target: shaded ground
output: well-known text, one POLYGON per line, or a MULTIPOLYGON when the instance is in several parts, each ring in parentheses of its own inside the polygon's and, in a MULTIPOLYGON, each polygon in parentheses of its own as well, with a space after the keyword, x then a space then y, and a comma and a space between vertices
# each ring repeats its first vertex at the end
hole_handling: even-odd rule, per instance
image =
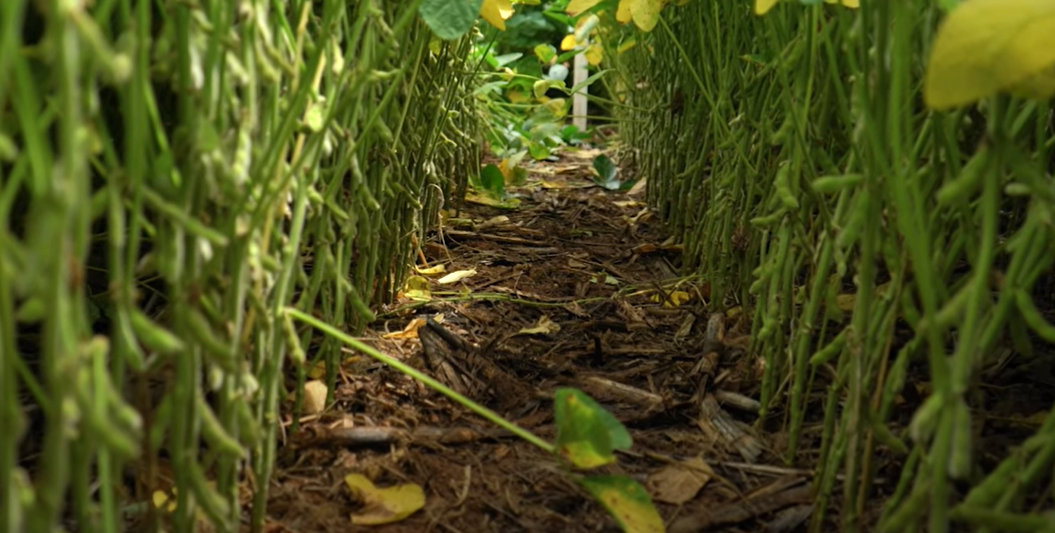
MULTIPOLYGON (((666 245, 661 225, 644 206, 642 192, 614 193, 592 185, 588 175, 591 154, 566 154, 562 161, 533 169, 527 186, 518 190, 523 205, 513 210, 470 204, 422 249, 429 266, 444 264, 447 272, 475 269, 476 275, 443 287, 430 275, 433 300, 424 303, 403 299, 384 314, 365 338, 381 350, 427 372, 552 442, 552 391, 559 386, 578 387, 602 403, 629 428, 635 444, 608 472, 629 475, 648 487, 670 530, 799 531, 808 513, 809 451, 794 469, 780 462, 781 437, 753 432, 760 365, 746 355, 747 339, 737 315, 709 315, 707 285, 677 277, 678 248, 666 245), (384 338, 429 317, 442 326, 426 325, 404 339, 384 338), (517 334, 538 325, 546 332, 517 334)), ((425 488, 426 508, 400 522, 369 529, 384 532, 620 531, 604 509, 562 473, 560 463, 533 446, 497 430, 470 411, 409 378, 366 357, 350 354, 339 382, 336 404, 284 443, 269 506, 269 531, 311 532, 367 530, 350 522, 350 515, 364 510, 352 498, 343 480, 348 473, 361 473, 381 486, 412 482, 425 488)), ((806 441, 817 441, 819 428, 809 427, 806 441)))

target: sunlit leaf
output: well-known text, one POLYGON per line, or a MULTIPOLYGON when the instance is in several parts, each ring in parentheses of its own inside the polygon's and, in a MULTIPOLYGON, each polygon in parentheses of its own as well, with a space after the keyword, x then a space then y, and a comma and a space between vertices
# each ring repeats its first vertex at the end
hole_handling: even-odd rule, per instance
POLYGON ((575 49, 578 45, 576 40, 574 34, 568 34, 563 38, 561 42, 560 47, 562 51, 569 51, 575 49))
POLYGON ((652 30, 658 22, 661 10, 668 0, 620 0, 617 16, 618 22, 625 22, 620 16, 625 16, 624 9, 629 13, 629 20, 633 20, 636 26, 642 30, 648 32, 652 30))
POLYGON ((661 533, 665 530, 663 521, 653 504, 647 491, 639 484, 631 479, 621 476, 594 476, 578 479, 579 483, 587 489, 595 499, 601 503, 620 524, 625 533, 661 533))
POLYGON ((584 52, 584 55, 588 63, 592 66, 600 65, 603 59, 603 47, 596 43, 591 43, 584 52))
POLYGON ((546 44, 537 44, 533 50, 536 56, 543 63, 549 63, 557 56, 556 50, 552 45, 546 44))
POLYGON ((970 0, 953 9, 938 29, 924 79, 924 100, 931 109, 946 109, 968 104, 999 92, 1017 89, 1032 97, 1049 97, 1055 94, 1055 47, 1051 38, 1055 33, 1055 3, 1050 0, 970 0))
POLYGON ((363 525, 376 525, 392 523, 405 519, 425 506, 425 496, 422 488, 418 485, 411 483, 384 488, 378 488, 367 478, 359 474, 351 474, 345 477, 346 485, 354 497, 363 503, 363 507, 359 512, 352 515, 351 520, 354 524, 363 525))
POLYGON ((565 9, 565 12, 570 15, 575 16, 593 7, 601 2, 603 0, 571 0, 565 9))
MULTIPOLYGON (((479 13, 480 17, 496 28, 503 31, 506 29, 505 20, 509 19, 514 13, 514 8, 509 0, 484 0, 479 13)), ((458 0, 447 0, 453 2, 458 0)))
POLYGON ((632 438, 622 424, 594 400, 581 391, 570 388, 560 388, 555 392, 554 404, 557 435, 555 444, 559 453, 577 467, 588 469, 615 462, 614 449, 629 449, 632 445, 632 438))

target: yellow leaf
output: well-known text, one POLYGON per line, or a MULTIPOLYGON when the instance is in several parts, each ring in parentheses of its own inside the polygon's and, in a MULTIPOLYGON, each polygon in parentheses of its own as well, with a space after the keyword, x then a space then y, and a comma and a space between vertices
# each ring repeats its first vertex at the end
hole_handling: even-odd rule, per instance
POLYGON ((651 31, 655 26, 659 19, 660 13, 667 0, 620 0, 617 16, 618 22, 626 22, 621 17, 621 15, 625 16, 624 9, 630 14, 629 19, 632 19, 637 27, 646 32, 651 31))
POLYGON ((965 105, 1002 91, 1012 90, 1026 81, 1026 92, 1040 92, 1039 96, 1050 96, 1055 93, 1044 91, 1055 89, 1055 53, 1052 37, 1055 32, 1055 3, 1050 0, 971 0, 960 5, 950 13, 939 27, 928 63, 924 83, 924 99, 929 108, 941 110, 965 105))
POLYGON ((451 273, 437 280, 437 283, 443 285, 455 283, 463 279, 476 275, 477 271, 474 269, 469 269, 467 270, 462 270, 451 273))
POLYGON ((392 332, 382 335, 383 338, 394 339, 406 339, 417 338, 417 334, 419 329, 426 324, 426 320, 421 318, 413 318, 402 331, 396 332, 392 332))
POLYGON ((558 119, 563 118, 566 114, 566 99, 562 98, 556 98, 547 101, 541 106, 551 113, 558 119))
POLYGON ((525 92, 513 89, 507 90, 506 96, 509 101, 514 104, 518 104, 526 102, 530 100, 531 96, 525 92))
POLYGON ((562 51, 569 51, 575 49, 578 45, 575 38, 574 34, 568 34, 563 38, 561 42, 560 47, 562 51))
POLYGON ((636 38, 631 38, 621 43, 617 48, 617 53, 621 54, 637 45, 636 38))
POLYGON ((514 8, 509 0, 484 0, 480 10, 480 16, 497 29, 504 31, 505 27, 504 21, 510 18, 514 12, 514 8))
POLYGON ((384 488, 378 488, 367 478, 359 474, 351 474, 345 477, 346 484, 352 495, 363 503, 363 509, 358 513, 352 515, 351 519, 354 524, 365 525, 376 525, 392 523, 405 519, 423 507, 425 503, 425 496, 422 488, 418 485, 411 483, 384 488))
POLYGON ((630 2, 637 0, 620 0, 617 10, 616 17, 617 20, 620 24, 624 24, 632 20, 632 16, 630 6, 630 2))
POLYGON ((445 272, 445 265, 441 263, 432 267, 426 268, 422 268, 415 266, 415 270, 422 275, 432 275, 439 274, 445 272))
POLYGON ((825 3, 834 4, 839 4, 845 7, 854 9, 859 8, 859 0, 824 0, 825 3))
POLYGON ((568 15, 575 16, 593 7, 601 2, 603 0, 571 0, 568 4, 565 10, 568 15))
POLYGON ((780 0, 755 0, 755 4, 754 9, 756 15, 764 15, 776 5, 780 0))
POLYGON ((596 43, 592 43, 587 48, 584 53, 585 58, 590 65, 595 66, 599 65, 603 59, 603 47, 596 43))

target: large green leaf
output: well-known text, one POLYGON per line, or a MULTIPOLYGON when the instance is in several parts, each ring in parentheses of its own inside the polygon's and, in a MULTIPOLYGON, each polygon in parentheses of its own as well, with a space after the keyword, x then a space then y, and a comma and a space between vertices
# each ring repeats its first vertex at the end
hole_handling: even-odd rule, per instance
POLYGON ((477 19, 483 0, 424 0, 419 7, 419 13, 424 21, 439 38, 447 40, 457 39, 469 31, 477 19))

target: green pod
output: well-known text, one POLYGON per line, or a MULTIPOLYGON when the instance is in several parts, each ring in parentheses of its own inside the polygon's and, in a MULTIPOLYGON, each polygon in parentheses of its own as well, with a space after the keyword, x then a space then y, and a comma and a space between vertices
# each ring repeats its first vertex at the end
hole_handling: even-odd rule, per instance
POLYGON ((236 368, 236 360, 233 348, 216 334, 203 315, 197 311, 191 310, 188 314, 188 324, 192 333, 203 349, 203 353, 208 357, 211 362, 228 372, 234 372, 236 368))
POLYGON ((365 300, 361 298, 357 289, 349 284, 348 296, 353 308, 365 322, 372 322, 377 318, 365 300))
POLYGON ((243 437, 243 441, 249 443, 255 443, 259 441, 260 435, 260 425, 254 417, 247 402, 243 400, 236 400, 234 404, 236 420, 239 426, 240 433, 243 437))
POLYGON ((920 444, 924 444, 930 440, 933 435, 940 418, 944 405, 944 395, 937 393, 932 393, 917 410, 912 417, 908 428, 909 434, 916 443, 920 444))
POLYGON ((752 218, 749 222, 753 225, 760 228, 767 228, 772 226, 779 222, 786 212, 783 208, 778 210, 768 215, 752 218))
POLYGON ((239 442, 226 431, 222 424, 216 417, 212 409, 201 394, 196 394, 196 403, 198 412, 201 416, 201 427, 202 435, 205 439, 218 453, 235 458, 243 458, 247 454, 239 442))
POLYGON ((846 342, 846 335, 847 329, 844 328, 832 341, 812 355, 809 360, 810 365, 816 367, 827 363, 840 353, 842 352, 846 342))
POLYGON ((306 355, 302 348, 292 319, 288 313, 283 313, 283 331, 287 344, 290 349, 288 356, 292 362, 297 365, 303 365, 306 360, 306 355))
POLYGON ((864 181, 864 174, 848 174, 844 175, 821 176, 810 183, 815 191, 821 194, 834 194, 840 192, 845 189, 859 185, 864 181))
POLYGON ((862 209, 854 209, 849 214, 849 219, 838 233, 835 243, 837 250, 846 250, 853 246, 857 241, 866 222, 865 218, 866 210, 862 209))
POLYGON ((166 394, 161 399, 153 413, 152 423, 150 424, 149 445, 149 449, 153 451, 159 450, 164 442, 168 431, 168 427, 172 418, 173 407, 171 394, 166 394))
POLYGON ((939 205, 946 206, 962 202, 970 195, 978 191, 985 176, 983 170, 990 158, 990 152, 987 147, 983 147, 973 155, 963 168, 958 176, 945 184, 938 190, 936 197, 939 205))
POLYGON ((1046 321, 1035 306, 1029 294, 1025 291, 1021 289, 1015 289, 1015 298, 1017 306, 1023 318, 1028 326, 1043 339, 1048 342, 1055 342, 1055 327, 1046 321))
POLYGON ((26 300, 18 309, 15 316, 17 321, 26 324, 32 324, 40 322, 44 318, 46 314, 43 300, 38 297, 33 297, 26 300))
POLYGON ((230 522, 231 510, 227 501, 216 491, 209 486, 199 463, 189 462, 186 466, 190 483, 190 488, 195 500, 201 507, 206 516, 216 525, 226 524, 230 522))
POLYGON ((868 412, 868 422, 877 442, 886 446, 898 454, 904 456, 909 455, 909 448, 905 443, 891 432, 889 428, 879 417, 876 413, 866 406, 865 408, 868 412))
POLYGON ((972 428, 970 412, 966 403, 962 397, 956 401, 953 411, 952 432, 952 442, 948 460, 948 474, 954 479, 962 480, 968 477, 973 466, 972 457, 972 428))
POLYGON ((772 134, 770 140, 771 144, 776 146, 783 145, 788 139, 793 131, 794 126, 793 119, 789 117, 785 117, 784 121, 778 129, 777 131, 772 134))
POLYGON ((171 332, 150 319, 138 309, 132 308, 127 311, 130 324, 136 337, 151 350, 161 354, 170 355, 181 351, 185 348, 185 344, 171 332))
POLYGON ((790 210, 797 210, 800 204, 794 194, 791 182, 791 177, 790 164, 785 164, 778 169, 776 174, 774 183, 777 195, 784 207, 790 210))

